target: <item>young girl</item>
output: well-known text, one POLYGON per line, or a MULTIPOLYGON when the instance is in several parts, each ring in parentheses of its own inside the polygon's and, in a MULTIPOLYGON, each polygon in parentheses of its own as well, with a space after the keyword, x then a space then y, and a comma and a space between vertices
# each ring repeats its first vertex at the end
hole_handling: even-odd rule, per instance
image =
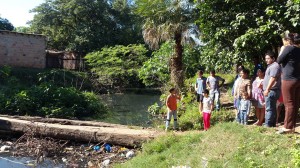
POLYGON ((265 116, 265 102, 263 92, 263 84, 264 74, 264 70, 263 68, 259 68, 257 71, 257 76, 255 80, 253 82, 252 87, 253 85, 252 92, 252 97, 255 103, 253 104, 255 108, 255 113, 257 118, 257 122, 254 123, 254 125, 258 125, 260 126, 263 124, 265 116))
POLYGON ((203 96, 204 96, 203 100, 202 104, 203 103, 202 109, 201 109, 203 116, 204 130, 207 131, 210 127, 210 119, 211 113, 213 110, 213 105, 214 107, 212 99, 209 96, 209 92, 206 88, 203 92, 203 96))
POLYGON ((242 94, 242 98, 239 103, 240 103, 239 106, 239 113, 240 117, 239 118, 239 123, 244 124, 242 125, 247 125, 248 119, 248 117, 250 113, 251 107, 251 103, 249 99, 248 93, 247 92, 243 92, 242 94))

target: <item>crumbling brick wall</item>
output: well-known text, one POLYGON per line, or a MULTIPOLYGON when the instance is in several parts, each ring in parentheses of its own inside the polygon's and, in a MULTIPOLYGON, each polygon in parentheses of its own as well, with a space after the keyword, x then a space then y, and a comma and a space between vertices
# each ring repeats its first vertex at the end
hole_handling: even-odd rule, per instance
POLYGON ((46 66, 46 37, 41 35, 28 34, 6 31, 0 31, 0 66, 7 65, 15 67, 41 68, 45 68, 46 66))

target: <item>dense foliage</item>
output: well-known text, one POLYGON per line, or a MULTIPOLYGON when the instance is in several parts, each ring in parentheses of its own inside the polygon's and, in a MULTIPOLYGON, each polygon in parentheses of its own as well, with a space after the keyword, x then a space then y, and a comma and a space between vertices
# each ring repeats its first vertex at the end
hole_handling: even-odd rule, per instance
POLYGON ((63 50, 70 50, 85 53, 98 50, 107 45, 126 45, 140 41, 141 41, 141 36, 138 32, 140 31, 138 17, 131 12, 131 5, 125 0, 108 1, 102 0, 97 1, 93 0, 48 0, 44 3, 43 3, 32 10, 35 14, 34 19, 30 22, 32 31, 36 33, 46 35, 49 39, 48 48, 63 50))
POLYGON ((1 18, 0 16, 0 30, 5 30, 12 31, 14 28, 14 26, 9 22, 10 21, 4 18, 1 18))
POLYGON ((234 63, 250 61, 252 57, 257 56, 262 57, 267 50, 272 50, 276 53, 281 45, 281 41, 280 34, 287 30, 299 33, 300 23, 298 10, 300 6, 299 1, 291 0, 286 1, 276 0, 247 0, 243 1, 229 0, 205 0, 198 3, 198 7, 199 13, 197 23, 202 33, 201 37, 202 41, 206 44, 203 48, 201 59, 211 67, 214 67, 218 69, 229 69, 234 63))
POLYGON ((81 82, 80 84, 70 83, 69 79, 76 80, 76 78, 72 78, 72 75, 69 74, 62 71, 60 72, 54 70, 50 71, 40 72, 40 70, 28 70, 24 69, 18 70, 5 66, 0 68, 0 111, 2 114, 21 115, 44 116, 66 118, 77 118, 105 114, 106 108, 100 101, 96 94, 92 92, 78 90, 81 88, 85 88, 81 82), (61 77, 65 75, 65 79, 61 77))
POLYGON ((139 82, 138 71, 147 57, 147 50, 144 45, 133 45, 123 46, 119 45, 112 47, 105 47, 100 51, 90 53, 86 56, 87 62, 91 68, 91 71, 96 74, 99 83, 106 85, 111 86, 134 87, 141 86, 141 82, 139 82))
MULTIPOLYGON (((139 78, 143 80, 143 83, 147 86, 162 86, 162 85, 167 83, 170 79, 170 64, 169 64, 171 56, 174 54, 173 45, 174 47, 174 42, 167 41, 161 45, 159 49, 153 52, 152 53, 152 57, 147 60, 139 71, 139 78)), ((198 70, 202 68, 204 64, 202 64, 199 55, 200 53, 198 49, 187 45, 185 46, 184 47, 183 60, 184 70, 187 78, 193 77, 198 70)))

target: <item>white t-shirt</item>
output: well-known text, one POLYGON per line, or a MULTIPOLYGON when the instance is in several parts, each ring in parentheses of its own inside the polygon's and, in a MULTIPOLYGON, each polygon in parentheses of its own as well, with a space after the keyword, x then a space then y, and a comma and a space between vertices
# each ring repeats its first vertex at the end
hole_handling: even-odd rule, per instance
POLYGON ((203 112, 210 113, 211 113, 211 106, 213 102, 211 98, 209 97, 206 98, 205 96, 203 99, 203 112))

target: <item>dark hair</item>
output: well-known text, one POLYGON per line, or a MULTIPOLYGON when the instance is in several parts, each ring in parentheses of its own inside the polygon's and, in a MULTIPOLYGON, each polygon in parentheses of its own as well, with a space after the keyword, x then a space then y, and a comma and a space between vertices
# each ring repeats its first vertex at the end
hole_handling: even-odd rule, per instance
POLYGON ((284 32, 286 33, 283 33, 282 37, 284 40, 288 40, 293 43, 294 39, 294 33, 284 32))
POLYGON ((203 71, 201 70, 199 70, 198 73, 203 74, 203 71))
POLYGON ((241 71, 246 74, 249 75, 250 71, 247 69, 242 69, 241 71))
POLYGON ((265 71, 265 69, 261 66, 260 65, 257 69, 258 72, 259 70, 264 73, 265 71))
POLYGON ((273 59, 276 59, 275 53, 272 51, 266 51, 268 52, 264 55, 267 56, 268 55, 269 56, 273 59))
POLYGON ((206 89, 202 92, 205 94, 209 94, 209 90, 207 89, 206 89))
POLYGON ((174 91, 175 89, 176 88, 173 88, 169 89, 169 91, 170 93, 174 91))
POLYGON ((294 33, 294 37, 293 38, 294 44, 298 44, 296 45, 300 44, 300 35, 298 33, 294 33))
POLYGON ((210 73, 215 73, 215 70, 210 70, 210 73))

